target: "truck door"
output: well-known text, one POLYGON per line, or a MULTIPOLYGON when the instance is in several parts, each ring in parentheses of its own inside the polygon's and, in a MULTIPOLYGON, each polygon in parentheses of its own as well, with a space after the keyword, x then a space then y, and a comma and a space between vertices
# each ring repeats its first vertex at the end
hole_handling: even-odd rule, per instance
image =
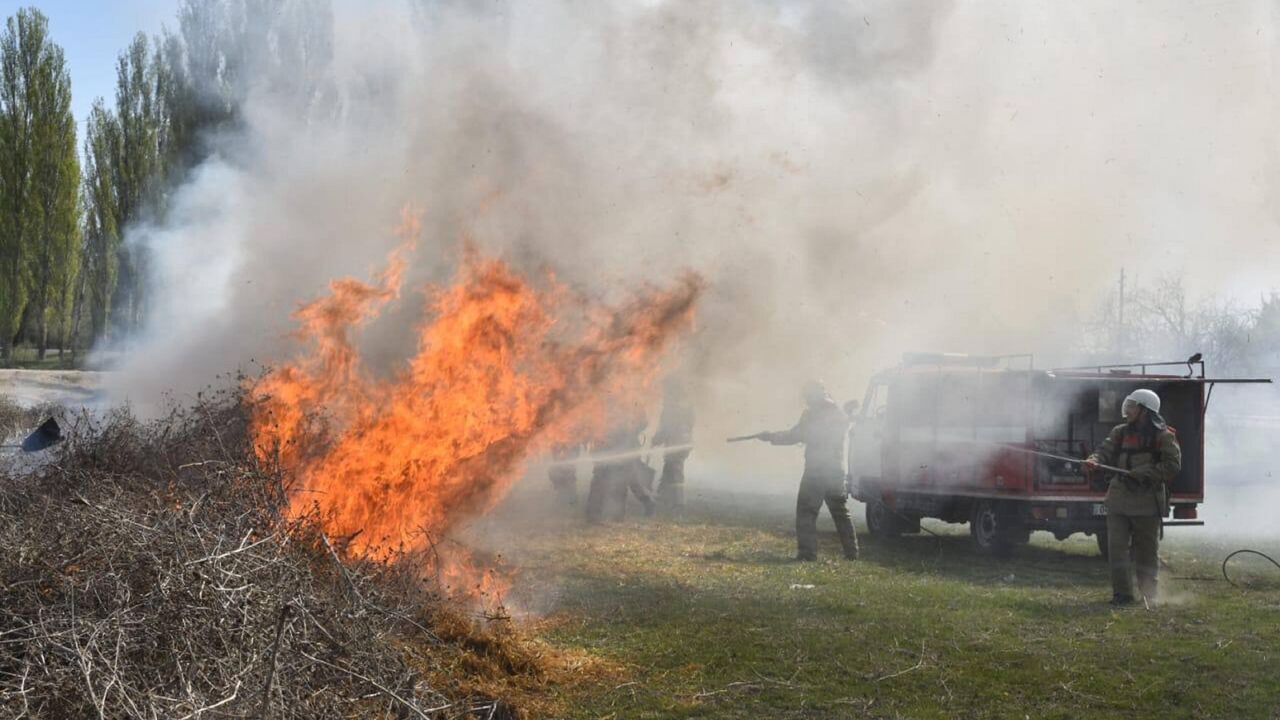
POLYGON ((850 479, 855 487, 865 479, 878 480, 881 476, 881 444, 885 426, 888 394, 888 384, 873 381, 869 386, 859 415, 855 416, 851 426, 848 445, 848 466, 850 479))

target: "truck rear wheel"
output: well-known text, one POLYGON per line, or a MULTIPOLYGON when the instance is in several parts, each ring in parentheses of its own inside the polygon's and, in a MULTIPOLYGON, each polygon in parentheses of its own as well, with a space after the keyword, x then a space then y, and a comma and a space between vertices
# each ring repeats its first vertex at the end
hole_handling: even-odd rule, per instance
POLYGON ((1029 539, 1029 530, 1019 522, 1012 514, 1003 511, 998 504, 989 500, 980 500, 973 503, 970 516, 970 527, 971 539, 976 549, 981 552, 999 556, 1008 556, 1016 545, 1025 544, 1029 539))

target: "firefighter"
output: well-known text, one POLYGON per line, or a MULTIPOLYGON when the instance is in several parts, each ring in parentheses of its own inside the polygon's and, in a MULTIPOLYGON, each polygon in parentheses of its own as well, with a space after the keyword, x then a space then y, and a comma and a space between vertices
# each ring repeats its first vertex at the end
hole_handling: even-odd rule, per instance
MULTIPOLYGON (((653 470, 637 457, 598 461, 593 465, 592 478, 585 506, 586 519, 591 523, 598 523, 605 520, 620 521, 625 517, 625 508, 628 491, 636 495, 644 507, 646 515, 653 515, 655 505, 647 485, 653 479, 653 470)), ((640 437, 648 421, 642 412, 634 412, 617 424, 612 432, 601 442, 594 445, 592 449, 594 454, 603 455, 633 451, 641 447, 640 437)))
POLYGON ((816 522, 821 507, 825 503, 835 524, 846 559, 856 559, 858 552, 857 540, 846 503, 845 476, 843 465, 844 445, 849 423, 847 416, 828 395, 823 385, 817 381, 809 381, 803 386, 802 397, 806 407, 795 427, 785 431, 761 433, 758 438, 775 445, 803 444, 805 448, 805 465, 798 492, 796 508, 797 561, 815 561, 817 553, 817 535, 816 522))
MULTIPOLYGON (((674 379, 669 379, 664 389, 663 406, 657 429, 652 439, 652 446, 664 446, 687 445, 691 443, 694 420, 693 408, 689 402, 684 384, 674 379)), ((665 453, 656 499, 658 511, 665 515, 680 516, 683 512, 685 499, 684 492, 684 465, 691 451, 685 450, 665 453)))
POLYGON ((1111 603, 1121 607, 1135 602, 1132 564, 1136 564, 1138 590, 1148 602, 1156 598, 1158 562, 1157 554, 1163 519, 1168 513, 1169 504, 1168 489, 1181 467, 1181 451, 1175 435, 1159 413, 1161 403, 1158 394, 1148 389, 1139 389, 1128 395, 1121 406, 1126 423, 1115 427, 1097 450, 1086 459, 1086 468, 1095 472, 1103 464, 1127 470, 1128 474, 1112 473, 1105 498, 1107 543, 1113 594, 1111 603))
POLYGON ((572 507, 577 505, 577 471, 575 466, 571 461, 578 457, 581 446, 576 443, 565 443, 554 446, 552 450, 552 459, 557 462, 548 469, 548 478, 559 501, 565 505, 572 507))

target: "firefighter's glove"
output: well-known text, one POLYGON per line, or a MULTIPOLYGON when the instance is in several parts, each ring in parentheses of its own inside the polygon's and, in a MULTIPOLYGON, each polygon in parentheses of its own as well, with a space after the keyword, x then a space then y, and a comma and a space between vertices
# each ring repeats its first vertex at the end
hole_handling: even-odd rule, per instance
POLYGON ((1096 459, 1091 457, 1081 462, 1081 474, 1091 483, 1098 482, 1107 479, 1099 466, 1096 459))

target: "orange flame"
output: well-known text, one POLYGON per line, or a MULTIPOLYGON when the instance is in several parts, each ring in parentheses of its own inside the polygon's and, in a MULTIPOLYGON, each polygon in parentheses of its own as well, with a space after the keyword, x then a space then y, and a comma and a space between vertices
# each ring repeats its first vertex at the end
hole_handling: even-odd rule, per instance
POLYGON ((249 387, 255 403, 252 431, 257 453, 264 460, 276 459, 294 478, 289 512, 296 517, 318 507, 327 534, 349 539, 347 551, 382 559, 398 551, 420 551, 462 522, 492 508, 520 475, 524 459, 554 443, 604 432, 611 406, 645 400, 667 349, 691 324, 703 281, 689 273, 668 289, 641 288, 629 302, 613 307, 591 302, 550 278, 540 291, 504 263, 468 252, 452 285, 427 290, 426 320, 416 329, 418 348, 405 367, 388 379, 376 379, 364 370, 352 333, 375 318, 399 293, 405 265, 403 248, 393 253, 373 285, 348 278, 330 282, 330 294, 301 306, 293 315, 300 325, 295 335, 313 350, 275 368, 249 387), (310 424, 318 414, 332 425, 321 444, 308 441, 310 424))

